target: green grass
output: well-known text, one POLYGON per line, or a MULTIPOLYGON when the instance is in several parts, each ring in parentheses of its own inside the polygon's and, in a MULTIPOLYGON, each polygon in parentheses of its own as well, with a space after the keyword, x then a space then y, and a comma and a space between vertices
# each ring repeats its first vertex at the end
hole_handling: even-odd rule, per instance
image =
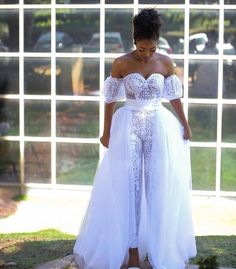
MULTIPOLYGON (((63 233, 56 230, 44 230, 38 232, 30 233, 0 234, 0 263, 14 262, 18 265, 9 267, 9 269, 28 269, 33 268, 37 265, 42 264, 47 262, 64 256, 71 252, 75 241, 75 236, 63 233)), ((198 256, 190 261, 196 265, 196 259, 198 257, 206 257, 213 254, 217 255, 217 259, 219 266, 226 267, 236 267, 236 236, 196 236, 198 256)), ((0 268, 8 268, 0 265, 0 268)))

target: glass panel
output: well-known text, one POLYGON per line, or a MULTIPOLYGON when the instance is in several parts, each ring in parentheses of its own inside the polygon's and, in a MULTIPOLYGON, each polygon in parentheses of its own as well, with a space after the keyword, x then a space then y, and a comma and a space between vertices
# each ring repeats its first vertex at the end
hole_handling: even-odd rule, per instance
POLYGON ((236 105, 223 105, 222 125, 222 141, 225 142, 235 143, 236 141, 236 105))
POLYGON ((216 149, 212 148, 191 148, 191 159, 192 173, 192 177, 193 189, 196 190, 215 190, 216 165, 216 149))
POLYGON ((161 35, 159 39, 158 45, 160 52, 160 53, 165 54, 178 53, 176 54, 182 53, 184 52, 183 47, 184 41, 184 10, 177 9, 173 10, 167 9, 164 10, 162 9, 158 12, 160 12, 163 23, 161 30, 161 35))
POLYGON ((51 13, 50 9, 39 9, 37 10, 27 9, 25 10, 24 11, 24 45, 25 51, 30 52, 30 51, 39 52, 50 52, 51 50, 51 13))
POLYGON ((157 0, 139 0, 139 3, 142 4, 158 4, 156 3, 161 4, 177 4, 184 3, 184 0, 174 0, 176 1, 170 0, 159 0, 157 3, 157 0))
POLYGON ((46 142, 26 142, 25 145, 25 182, 40 183, 50 183, 51 177, 51 144, 46 142))
POLYGON ((213 141, 211 142, 216 141, 217 130, 217 107, 216 105, 194 104, 189 104, 189 122, 192 132, 192 140, 195 141, 200 141, 204 142, 213 141))
POLYGON ((24 4, 50 4, 51 2, 51 0, 24 0, 24 4))
POLYGON ((57 143, 57 183, 62 184, 77 184, 92 185, 93 183, 95 173, 98 162, 99 154, 99 145, 93 144, 79 144, 57 143))
POLYGON ((108 4, 132 4, 133 2, 133 0, 105 0, 105 3, 108 4))
POLYGON ((20 173, 19 168, 20 170, 19 163, 20 156, 19 147, 19 142, 11 141, 0 141, 0 182, 20 182, 20 173))
POLYGON ((192 98, 217 98, 218 94, 218 61, 214 60, 190 60, 189 67, 189 97, 192 98))
POLYGON ((41 58, 25 58, 24 61, 24 88, 25 94, 38 94, 36 95, 45 94, 50 94, 51 92, 51 59, 49 58, 43 58, 39 57, 41 58))
POLYGON ((235 164, 236 156, 236 149, 222 149, 222 154, 221 173, 221 190, 226 191, 236 191, 236 168, 235 164))
POLYGON ((99 21, 100 23, 99 16, 100 14, 98 9, 85 10, 73 9, 57 9, 56 20, 57 27, 56 30, 57 39, 56 50, 59 52, 99 52, 99 40, 97 43, 93 38, 98 34, 94 34, 99 32, 99 21))
POLYGON ((227 4, 236 4, 236 0, 225 0, 224 3, 227 4))
MULTIPOLYGON (((236 11, 234 10, 225 10, 224 19, 224 41, 223 48, 224 54, 228 54, 235 55, 236 53, 236 33, 235 29, 236 17, 236 11)), ((236 0, 235 3, 236 5, 236 0)))
POLYGON ((3 57, 5 58, 0 58, 0 94, 18 94, 19 92, 19 60, 20 59, 11 57, 11 58, 3 57))
POLYGON ((0 4, 18 4, 19 2, 19 0, 0 0, 0 4))
POLYGON ((19 135, 19 101, 17 100, 12 100, 0 99, 0 136, 10 136, 19 135))
POLYGON ((99 102, 79 101, 57 101, 57 136, 68 137, 72 137, 97 138, 99 134, 99 102))
POLYGON ((18 10, 10 9, 6 10, 2 9, 0 11, 0 52, 15 52, 19 51, 19 12, 18 10))
POLYGON ((50 101, 46 100, 25 100, 25 135, 30 136, 50 136, 51 132, 51 125, 50 127, 51 121, 50 117, 51 115, 51 108, 50 101))
POLYGON ((99 95, 99 59, 83 58, 61 58, 57 60, 57 72, 56 70, 57 78, 57 84, 56 91, 57 89, 57 94, 62 95, 99 95))
POLYGON ((219 0, 190 0, 190 3, 193 4, 218 4, 219 2, 219 0))
MULTIPOLYGON (((56 0, 56 3, 59 4, 88 4, 88 0, 56 0)), ((100 3, 100 0, 89 0, 89 4, 98 3, 100 3)))
POLYGON ((235 99, 236 97, 236 79, 235 81, 236 73, 236 61, 230 60, 226 60, 224 61, 223 70, 223 98, 235 99))
MULTIPOLYGON (((133 10, 129 9, 107 9, 106 11, 105 24, 105 52, 110 53, 119 53, 128 52, 132 50, 133 49, 132 26, 133 10)), ((99 38, 98 36, 94 36, 94 40, 99 38)))
POLYGON ((213 54, 218 54, 218 45, 217 40, 218 42, 219 24, 219 11, 215 10, 206 10, 208 11, 200 10, 190 10, 190 24, 189 51, 190 53, 213 54))

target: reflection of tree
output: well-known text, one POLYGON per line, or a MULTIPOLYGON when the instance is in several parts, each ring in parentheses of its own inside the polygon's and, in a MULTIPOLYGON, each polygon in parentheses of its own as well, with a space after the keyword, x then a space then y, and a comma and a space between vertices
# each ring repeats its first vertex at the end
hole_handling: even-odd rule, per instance
POLYGON ((224 65, 224 88, 223 97, 226 98, 236 98, 236 82, 235 78, 236 72, 236 63, 234 60, 232 65, 231 65, 226 62, 224 65))

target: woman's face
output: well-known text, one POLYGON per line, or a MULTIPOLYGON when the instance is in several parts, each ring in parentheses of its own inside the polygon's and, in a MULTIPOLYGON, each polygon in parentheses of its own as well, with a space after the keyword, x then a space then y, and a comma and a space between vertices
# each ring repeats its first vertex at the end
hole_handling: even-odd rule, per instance
POLYGON ((143 40, 138 40, 135 42, 136 48, 136 54, 141 61, 147 62, 154 54, 157 48, 157 41, 152 39, 141 39, 143 40))

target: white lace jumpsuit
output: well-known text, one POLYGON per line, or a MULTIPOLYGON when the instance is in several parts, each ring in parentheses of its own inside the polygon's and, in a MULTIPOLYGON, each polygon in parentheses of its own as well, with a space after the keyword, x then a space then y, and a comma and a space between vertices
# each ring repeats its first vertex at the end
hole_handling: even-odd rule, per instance
POLYGON ((163 79, 156 79, 157 76, 162 78, 162 75, 155 73, 146 79, 138 73, 131 73, 123 79, 118 79, 110 76, 105 82, 105 102, 108 103, 124 99, 125 95, 127 107, 130 111, 131 115, 130 127, 129 131, 131 163, 129 179, 131 182, 132 190, 134 193, 134 202, 131 201, 132 208, 130 210, 131 223, 130 230, 130 247, 134 248, 138 247, 138 236, 140 223, 142 191, 143 185, 145 188, 147 204, 149 194, 147 193, 150 188, 149 172, 152 164, 153 144, 155 140, 153 138, 154 134, 153 130, 155 121, 157 116, 155 109, 151 106, 152 109, 137 109, 137 104, 132 107, 132 101, 136 102, 140 99, 142 103, 146 101, 149 106, 150 102, 154 101, 154 106, 161 103, 156 101, 163 97, 169 100, 171 100, 182 97, 182 85, 175 75, 170 76, 164 80, 164 91, 162 94, 161 90, 163 86, 156 83, 163 84, 163 79), (144 183, 142 182, 143 174, 144 172, 144 183))

